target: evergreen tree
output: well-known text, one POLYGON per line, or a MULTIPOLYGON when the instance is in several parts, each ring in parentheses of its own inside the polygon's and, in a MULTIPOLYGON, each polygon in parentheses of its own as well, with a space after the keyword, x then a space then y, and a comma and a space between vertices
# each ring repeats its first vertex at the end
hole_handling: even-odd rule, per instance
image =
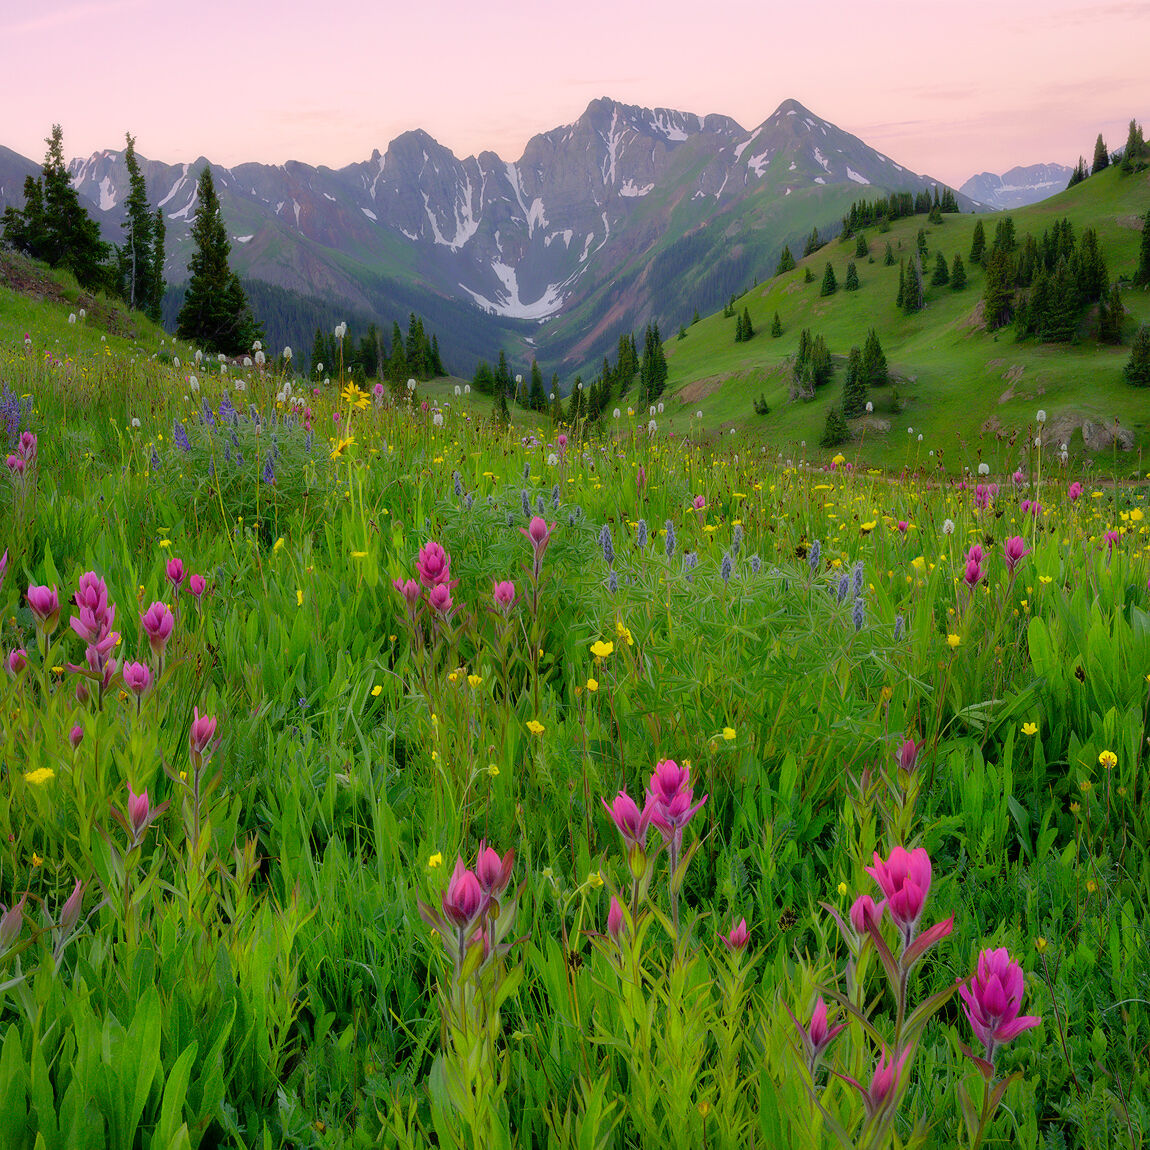
POLYGON ((510 419, 505 386, 500 380, 497 373, 495 384, 495 398, 493 408, 493 418, 498 427, 505 428, 509 425, 510 419))
POLYGON ((1150 285, 1150 211, 1147 212, 1142 221, 1141 235, 1138 260, 1133 279, 1135 285, 1144 287, 1150 285))
POLYGON ((950 285, 952 289, 956 291, 961 290, 966 286, 967 280, 965 269, 960 253, 956 252, 953 258, 950 275, 950 285))
POLYGON ((150 301, 154 286, 153 218, 147 200, 146 184, 135 155, 134 140, 130 133, 126 133, 124 160, 129 175, 129 187, 125 205, 125 217, 122 225, 125 232, 125 245, 117 250, 120 293, 130 308, 143 310, 150 301))
POLYGON ((1000 251, 1008 255, 1015 251, 1017 243, 1014 223, 1012 217, 1008 216, 996 223, 995 236, 992 247, 992 251, 1000 251))
POLYGON ((849 292, 858 290, 859 286, 859 280, 856 265, 854 261, 850 261, 847 266, 844 286, 844 290, 849 292))
POLYGON ((326 352, 326 344, 323 331, 317 326, 313 343, 313 348, 310 362, 311 372, 315 376, 320 377, 324 369, 330 369, 331 365, 330 360, 325 360, 326 352))
POLYGON ((804 257, 811 255, 821 247, 822 243, 819 237, 817 226, 813 228, 811 233, 807 240, 803 253, 804 257))
MULTIPOLYGON (((693 317, 691 321, 692 326, 698 323, 700 319, 700 315, 697 306, 694 310, 693 317)), ((792 267, 793 265, 793 257, 792 259, 792 267)))
POLYGON ((1014 294, 1011 258, 1004 251, 994 248, 987 257, 985 263, 985 280, 983 300, 983 313, 988 330, 993 331, 1011 321, 1014 308, 1014 294))
POLYGON ((832 264, 828 261, 825 266, 824 275, 820 287, 820 296, 825 297, 834 294, 837 289, 837 282, 832 264))
POLYGON ((431 373, 433 377, 441 377, 448 374, 445 369, 442 361, 437 338, 437 334, 433 333, 430 347, 431 373))
POLYGON ((981 264, 985 256, 986 243, 983 222, 978 219, 974 229, 969 257, 969 261, 976 266, 981 264))
POLYGON ((896 307, 901 310, 903 308, 906 295, 906 276, 905 259, 900 264, 898 289, 896 301, 896 307))
POLYGON ((152 257, 152 274, 145 311, 149 318, 158 324, 161 319, 162 307, 166 286, 164 275, 166 233, 165 218, 162 208, 157 208, 152 219, 153 250, 152 257))
POLYGON ((810 367, 814 385, 818 387, 828 382, 832 377, 834 369, 832 359, 824 337, 820 334, 812 339, 810 354, 810 367))
POLYGON ((1133 341, 1130 358, 1124 368, 1124 378, 1132 385, 1142 387, 1150 386, 1150 325, 1142 323, 1133 341))
POLYGON ((736 316, 735 334, 734 337, 736 343, 743 341, 743 319, 741 314, 736 316))
POLYGON ((858 346, 851 346, 843 386, 842 411, 845 418, 854 418, 864 413, 866 401, 866 386, 862 371, 862 354, 858 346))
POLYGON ((1078 162, 1072 173, 1067 186, 1067 190, 1084 181, 1088 176, 1088 172, 1086 167, 1084 158, 1080 155, 1078 162))
MULTIPOLYGON (((386 377, 398 397, 406 386, 406 380, 412 376, 407 360, 403 335, 397 320, 393 322, 390 351, 385 372, 386 377)), ((492 388, 488 387, 486 393, 491 394, 492 388)), ((481 365, 486 367, 490 373, 489 365, 481 365)), ((476 390, 483 390, 477 385, 476 390)))
POLYGON ((773 319, 770 331, 772 338, 778 338, 783 334, 783 330, 779 314, 776 309, 773 319))
POLYGON ((115 277, 108 264, 111 247, 100 238, 98 225, 81 205, 64 160, 60 125, 55 124, 47 141, 48 147, 40 179, 25 178, 25 205, 23 209, 7 208, 3 217, 4 238, 20 251, 55 268, 62 267, 72 272, 82 287, 92 290, 111 285, 115 277))
POLYGON ((847 443, 850 439, 850 432, 842 411, 838 406, 832 405, 827 412, 824 428, 820 441, 820 446, 831 448, 847 443))
POLYGON ((883 262, 883 266, 893 266, 896 261, 889 241, 886 241, 883 262))
POLYGON ((855 251, 855 255, 856 259, 864 259, 868 254, 868 243, 864 233, 859 232, 856 238, 855 251))
POLYGON ((533 410, 541 412, 546 410, 547 402, 542 373, 537 361, 533 357, 530 374, 530 386, 528 396, 528 405, 533 410))
POLYGON ((931 286, 944 286, 950 282, 950 271, 943 253, 939 250, 936 255, 935 267, 931 279, 931 286))
POLYGON ((1101 133, 1099 133, 1096 141, 1091 169, 1091 175, 1095 175, 1102 171, 1109 166, 1110 162, 1109 154, 1101 133))
POLYGON ((1146 149, 1142 127, 1132 118, 1129 125, 1127 141, 1123 151, 1123 157, 1121 168, 1124 173, 1129 173, 1140 170, 1145 166, 1144 160, 1146 149))
POLYGON ((863 347, 860 364, 860 377, 865 392, 871 388, 885 386, 890 381, 887 360, 876 331, 872 326, 869 330, 863 347))
POLYGON ((231 271, 228 263, 231 247, 222 218, 210 166, 205 165, 197 184, 197 207, 190 234, 196 248, 188 264, 189 280, 184 302, 178 317, 177 338, 202 345, 205 350, 234 355, 247 351, 261 332, 251 313, 238 275, 231 271))
POLYGON ((795 268, 796 264, 788 245, 785 245, 779 257, 775 272, 776 276, 784 273, 795 268))
POLYGON ((748 308, 744 307, 742 316, 743 332, 743 342, 749 341, 755 335, 748 308))
POLYGON ((643 355, 640 367, 640 397, 643 403, 653 403, 664 390, 668 371, 657 322, 651 321, 645 330, 643 355))
POLYGON ((480 394, 493 395, 495 390, 494 375, 490 365, 486 362, 481 360, 476 367, 472 382, 473 389, 480 394))
POLYGON ((808 284, 814 282, 814 276, 809 264, 804 271, 804 283, 808 284))
POLYGON ((917 233, 916 240, 916 249, 920 258, 926 258, 928 251, 925 229, 920 228, 917 233))
POLYGON ((913 314, 921 310, 925 302, 925 287, 921 261, 917 253, 908 263, 906 278, 903 295, 903 310, 908 314, 913 314))

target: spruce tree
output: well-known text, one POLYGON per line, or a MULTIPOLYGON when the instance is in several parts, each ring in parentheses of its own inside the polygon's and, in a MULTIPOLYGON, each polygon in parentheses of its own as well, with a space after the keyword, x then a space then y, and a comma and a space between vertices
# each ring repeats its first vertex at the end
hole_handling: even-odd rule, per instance
POLYGON ((198 343, 206 350, 235 356, 248 350, 260 334, 237 274, 231 271, 228 263, 231 249, 209 165, 205 165, 197 183, 197 206, 190 234, 195 248, 188 265, 189 279, 186 296, 177 321, 178 339, 198 343))
POLYGON ((842 411, 844 416, 849 419, 863 414, 866 402, 866 386, 862 370, 862 354, 858 346, 851 346, 843 386, 842 411))
POLYGON ((844 290, 850 292, 858 290, 859 286, 859 280, 856 265, 854 261, 848 262, 844 285, 844 290))
POLYGON ((953 258, 950 275, 950 285, 952 289, 956 291, 961 290, 966 286, 967 280, 965 269, 960 253, 956 252, 953 258))
POLYGON ((99 226, 81 205, 64 160, 61 125, 55 124, 47 141, 48 147, 40 180, 27 178, 24 185, 25 207, 21 211, 10 206, 4 213, 4 238, 32 258, 43 260, 53 268, 62 267, 74 273, 81 287, 92 290, 113 285, 116 276, 108 263, 111 247, 100 239, 99 226))
POLYGON ((438 378, 448 374, 445 369, 442 360, 438 344, 437 334, 433 332, 430 348, 431 370, 432 376, 438 378))
POLYGON ((1091 169, 1091 175, 1095 175, 1107 168, 1110 162, 1109 154, 1101 133, 1099 133, 1096 141, 1091 169))
POLYGON ((896 262, 890 242, 886 241, 883 262, 883 266, 893 266, 896 262))
POLYGON ((166 287, 164 276, 166 229, 163 208, 157 208, 152 219, 153 250, 152 255, 152 274, 145 311, 149 318, 158 324, 161 320, 163 299, 166 287))
POLYGON ((855 254, 856 259, 864 259, 868 254, 868 243, 864 233, 860 232, 856 237, 855 254))
POLYGON ((809 256, 819 249, 822 245, 819 235, 817 226, 813 228, 811 233, 807 240, 803 253, 804 257, 809 256))
POLYGON ((734 338, 736 343, 743 341, 743 319, 741 314, 736 316, 736 321, 734 338))
POLYGON ((983 300, 983 314, 988 330, 994 330, 1011 321, 1014 308, 1014 291, 1011 259, 1004 251, 993 249, 986 258, 985 267, 985 282, 983 300))
POLYGON ((824 275, 820 287, 820 296, 825 297, 834 294, 837 289, 837 282, 832 264, 828 261, 825 266, 824 275))
MULTIPOLYGON (((397 321, 393 321, 390 353, 385 371, 386 378, 397 394, 405 387, 406 381, 411 375, 408 366, 402 332, 397 321)), ((478 384, 478 368, 477 371, 476 390, 484 390, 478 384)), ((481 367, 485 366, 490 377, 490 366, 482 363, 481 367)), ((486 390, 487 395, 491 393, 492 388, 489 384, 486 390)))
POLYGON ((928 250, 925 230, 921 228, 917 231, 916 242, 916 246, 919 257, 924 258, 928 255, 928 250))
POLYGON ((869 330, 863 347, 860 366, 860 373, 864 390, 884 386, 890 381, 887 360, 876 331, 872 326, 869 330))
POLYGON ((331 367, 330 361, 325 361, 326 347, 323 330, 317 327, 314 338, 310 364, 311 372, 317 379, 321 377, 323 369, 331 367))
POLYGON ((770 331, 772 338, 778 338, 783 334, 783 330, 779 314, 776 309, 773 319, 770 331))
POLYGON ((125 233, 125 245, 117 250, 120 293, 130 308, 143 310, 148 304, 154 289, 153 217, 148 204, 146 184, 135 155, 134 140, 130 133, 126 133, 124 160, 129 179, 128 194, 125 203, 125 217, 122 225, 125 233))
POLYGON ((828 409, 823 432, 819 442, 821 447, 832 448, 844 444, 850 440, 850 432, 842 411, 838 406, 833 405, 828 409))
POLYGON ((931 286, 944 286, 950 282, 950 272, 945 257, 941 251, 937 251, 936 256, 935 267, 931 279, 931 286))
POLYGON ((986 243, 983 222, 978 219, 974 229, 969 257, 969 261, 976 266, 980 265, 985 257, 985 251, 986 243))
POLYGON ((1084 158, 1080 155, 1078 162, 1072 173, 1067 186, 1067 190, 1075 186, 1085 180, 1089 174, 1087 170, 1084 158))
POLYGON ((796 264, 788 245, 785 245, 779 257, 775 272, 776 276, 784 273, 795 268, 796 264))
POLYGON ((1142 221, 1141 235, 1138 260, 1133 279, 1135 285, 1144 287, 1150 285, 1150 211, 1147 212, 1142 221))
POLYGON ((1129 173, 1140 170, 1145 166, 1144 157, 1146 149, 1142 127, 1132 118, 1129 125, 1127 141, 1123 151, 1123 157, 1121 168, 1124 173, 1129 173))
POLYGON ((533 410, 543 412, 546 408, 547 402, 542 373, 536 360, 533 357, 530 374, 530 385, 528 395, 528 406, 533 410))
POLYGON ((1132 385, 1142 387, 1150 386, 1150 325, 1142 322, 1132 344, 1130 358, 1124 368, 1124 378, 1132 385))
POLYGON ((809 265, 806 265, 804 272, 804 283, 808 284, 814 282, 814 275, 809 265))
POLYGON ((906 295, 906 276, 905 259, 900 264, 898 289, 896 301, 896 307, 901 310, 903 308, 906 295))
POLYGON ((743 342, 749 341, 754 335, 754 331, 749 313, 749 309, 745 306, 742 314, 743 334, 743 342))
POLYGON ((903 294, 903 310, 908 314, 913 314, 921 310, 925 302, 925 287, 920 257, 916 254, 908 263, 906 278, 903 294))

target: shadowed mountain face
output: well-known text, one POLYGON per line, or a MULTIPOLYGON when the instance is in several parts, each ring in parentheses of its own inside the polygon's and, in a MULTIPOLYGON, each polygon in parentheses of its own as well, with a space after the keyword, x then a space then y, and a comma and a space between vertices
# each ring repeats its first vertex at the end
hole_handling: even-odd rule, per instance
MULTIPOLYGON (((464 372, 502 345, 569 369, 594 361, 625 332, 656 318, 664 329, 718 306, 732 293, 770 275, 783 243, 800 246, 815 225, 828 235, 853 199, 936 186, 789 99, 750 132, 728 118, 633 106, 597 98, 576 121, 530 139, 520 160, 508 163, 490 151, 460 160, 423 131, 407 132, 368 160, 337 170, 298 163, 212 167, 232 245, 232 263, 242 276, 377 316, 385 325, 414 309, 431 319, 452 368, 464 372)), ((139 158, 152 203, 162 206, 168 223, 168 280, 178 284, 186 275, 197 176, 206 159, 173 166, 139 158)), ((76 185, 111 241, 120 240, 127 175, 121 151, 102 151, 70 165, 76 185)), ((23 176, 36 165, 0 148, 0 204, 21 202, 23 176)))

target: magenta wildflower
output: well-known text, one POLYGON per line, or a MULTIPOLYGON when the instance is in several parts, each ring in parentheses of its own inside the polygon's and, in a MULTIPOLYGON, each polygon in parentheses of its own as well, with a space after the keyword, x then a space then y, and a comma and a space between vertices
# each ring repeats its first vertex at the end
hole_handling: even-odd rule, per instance
POLYGON ((528 528, 519 529, 531 542, 533 549, 533 576, 538 579, 541 569, 542 559, 551 539, 556 524, 554 522, 549 526, 541 516, 535 516, 531 520, 528 528))
POLYGON ((133 791, 129 782, 128 820, 134 839, 138 842, 149 822, 150 806, 147 788, 139 796, 133 791))
POLYGON ((151 684, 152 678, 150 669, 143 663, 133 662, 123 664, 121 671, 125 687, 139 698, 147 691, 151 684))
POLYGON ((428 602, 432 609, 445 617, 449 616, 454 606, 449 585, 445 583, 440 583, 431 587, 428 593, 428 602))
POLYGON ((900 846, 893 849, 888 860, 882 860, 876 851, 874 855, 874 865, 865 868, 882 890, 892 919, 899 928, 906 945, 912 940, 923 911, 931 884, 932 870, 928 852, 922 847, 909 851, 900 846))
POLYGON ((27 603, 35 618, 37 630, 50 636, 55 630, 59 620, 60 606, 56 586, 50 587, 38 585, 30 585, 26 594, 27 603))
POLYGON ((492 597, 497 609, 506 614, 514 603, 516 598, 515 586, 512 581, 506 580, 504 581, 495 581, 493 586, 492 597))
POLYGON ((183 562, 178 558, 173 557, 166 562, 166 575, 167 581, 171 584, 174 594, 178 594, 180 587, 185 579, 185 571, 183 562))
POLYGON ((868 922, 877 928, 881 920, 886 907, 885 901, 876 904, 871 896, 864 894, 857 897, 850 909, 849 916, 852 926, 860 938, 865 937, 868 933, 868 922))
POLYGON ((198 707, 194 707, 194 717, 189 732, 189 751, 192 764, 196 771, 200 769, 210 750, 217 726, 217 718, 207 715, 199 716, 198 707))
POLYGON ((450 585, 450 557, 441 545, 434 541, 430 541, 420 549, 416 563, 416 568, 419 579, 423 586, 429 589, 439 584, 450 585))
POLYGON ((1018 564, 1030 551, 1023 536, 1014 536, 1006 540, 1004 544, 1005 559, 1008 570, 1012 576, 1018 564))
POLYGON ((987 1061, 993 1064, 996 1047, 1007 1043, 1025 1030, 1040 1025, 1040 1016, 1019 1016, 1024 989, 1024 977, 1021 965, 1012 961, 1006 947, 994 950, 984 949, 979 955, 976 973, 958 989, 964 1003, 964 1010, 975 1034, 985 1047, 987 1061))
POLYGON ((0 956, 9 950, 19 936, 23 926, 24 908, 27 897, 27 892, 24 896, 0 917, 0 956))
POLYGON ((69 740, 73 749, 78 747, 84 736, 84 729, 82 725, 77 722, 72 728, 69 734, 69 740))
POLYGON ((1081 496, 1084 489, 1082 483, 1075 481, 1069 485, 1068 492, 1068 496, 1071 502, 1075 502, 1081 496))
POLYGON ((27 666, 27 653, 25 648, 15 648, 8 653, 7 660, 7 666, 10 673, 15 676, 27 666))
POLYGON ((206 588, 206 579, 201 575, 197 573, 190 576, 188 582, 188 592, 194 596, 197 600, 200 600, 206 588))
POLYGON ((607 921, 608 934, 617 945, 621 943, 622 936, 626 926, 625 921, 624 910, 617 897, 612 895, 607 921))
POLYGON ((506 888, 510 880, 514 858, 514 850, 510 848, 502 858, 493 848, 486 846, 486 841, 481 841, 476 864, 476 877, 482 892, 491 898, 498 898, 506 888))
POLYGON ((644 847, 653 808, 653 799, 649 796, 641 812, 635 802, 621 789, 610 806, 602 797, 600 801, 628 846, 644 847))
POLYGON ((174 617, 167 605, 160 602, 154 602, 141 617, 141 623, 147 635, 152 652, 158 657, 162 657, 174 627, 174 617))
POLYGON ((743 916, 737 924, 732 924, 727 935, 719 934, 720 939, 728 950, 732 952, 742 952, 746 947, 748 942, 749 934, 745 918, 743 916))
POLYGON ((898 765, 904 771, 910 773, 915 769, 920 751, 924 745, 923 741, 916 742, 913 738, 909 738, 900 745, 897 754, 898 765))
POLYGON ((466 932, 486 909, 489 901, 489 896, 485 894, 475 873, 465 868, 461 858, 458 858, 447 888, 441 899, 441 907, 446 920, 459 930, 466 932))
POLYGON ((809 1025, 804 1027, 787 1008, 799 1034, 808 1067, 813 1071, 832 1041, 845 1027, 845 1023, 829 1026, 827 1006, 821 995, 816 1002, 809 1025))

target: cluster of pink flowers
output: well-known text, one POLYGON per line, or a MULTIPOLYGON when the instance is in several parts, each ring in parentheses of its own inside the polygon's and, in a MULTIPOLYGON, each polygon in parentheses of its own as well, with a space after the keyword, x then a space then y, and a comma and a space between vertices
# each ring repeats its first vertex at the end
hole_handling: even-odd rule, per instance
POLYGON ((36 463, 38 441, 35 434, 25 430, 20 436, 15 453, 8 454, 5 461, 11 477, 19 484, 36 463))
POLYGON ((997 484, 986 484, 980 483, 976 485, 974 497, 975 507, 980 510, 984 510, 988 508, 993 501, 997 497, 999 488, 997 484))
POLYGON ((450 556, 441 545, 430 540, 419 552, 416 562, 416 570, 419 581, 394 579, 393 584, 405 601, 410 621, 414 623, 417 616, 421 597, 425 590, 429 607, 444 619, 449 618, 454 607, 451 592, 459 581, 451 579, 450 556))
POLYGON ((458 973, 471 946, 482 945, 484 961, 501 941, 494 936, 492 918, 498 914, 499 902, 509 885, 514 861, 514 850, 508 850, 502 857, 484 841, 480 845, 474 870, 465 867, 462 858, 458 857, 447 887, 441 896, 439 911, 420 901, 418 905, 421 916, 442 938, 452 954, 458 973))
POLYGON ((975 543, 970 548, 967 554, 963 578, 968 588, 973 590, 985 577, 985 570, 982 565, 983 550, 980 544, 975 543))

